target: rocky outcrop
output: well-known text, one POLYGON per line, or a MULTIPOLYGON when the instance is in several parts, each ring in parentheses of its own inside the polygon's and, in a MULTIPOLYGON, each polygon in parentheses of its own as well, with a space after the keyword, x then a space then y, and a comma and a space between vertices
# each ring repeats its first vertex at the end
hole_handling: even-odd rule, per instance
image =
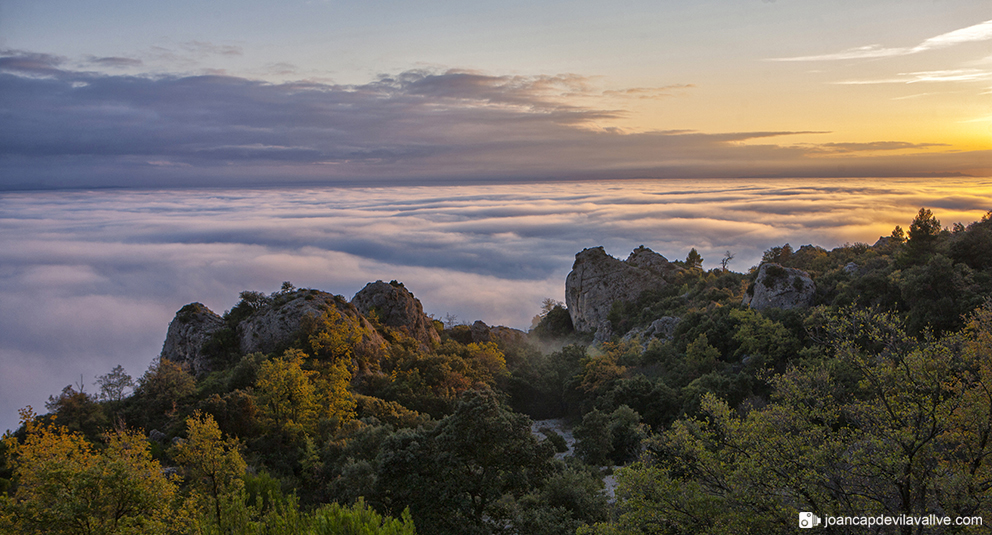
POLYGON ((201 303, 195 302, 184 306, 176 314, 169 326, 160 358, 188 366, 195 375, 210 371, 209 360, 203 348, 216 332, 225 327, 225 320, 201 303))
POLYGON ((602 330, 607 327, 604 323, 615 301, 633 302, 644 290, 662 287, 668 284, 667 279, 682 269, 660 255, 642 246, 633 251, 625 261, 609 256, 602 247, 588 248, 577 254, 571 271, 566 278, 566 303, 575 331, 589 332, 595 329, 602 330))
POLYGON ((367 316, 375 314, 381 324, 398 330, 419 341, 425 348, 429 348, 440 341, 440 337, 435 329, 432 321, 424 312, 421 302, 400 283, 394 281, 387 283, 380 280, 368 284, 354 296, 351 302, 361 313, 367 316))
POLYGON ((641 340, 642 345, 646 346, 653 339, 670 340, 673 338, 675 330, 681 320, 679 317, 665 316, 654 321, 647 327, 640 329, 633 329, 623 336, 624 341, 637 339, 641 340))
POLYGON ((748 289, 743 299, 743 304, 757 310, 772 308, 790 309, 807 307, 812 305, 815 294, 815 284, 806 272, 797 269, 784 267, 774 263, 763 263, 759 268, 757 276, 754 282, 748 289))
POLYGON ((479 319, 470 326, 471 339, 473 343, 495 342, 502 347, 522 344, 526 342, 527 338, 527 333, 518 329, 502 326, 489 326, 479 319))
POLYGON ((385 340, 376 331, 373 325, 342 297, 315 290, 300 290, 291 294, 279 296, 270 302, 263 305, 249 317, 239 323, 237 330, 241 354, 246 354, 254 352, 270 353, 290 344, 299 334, 308 321, 317 320, 333 306, 341 316, 339 321, 347 322, 362 334, 362 339, 355 345, 354 352, 357 357, 375 357, 385 344, 385 340))

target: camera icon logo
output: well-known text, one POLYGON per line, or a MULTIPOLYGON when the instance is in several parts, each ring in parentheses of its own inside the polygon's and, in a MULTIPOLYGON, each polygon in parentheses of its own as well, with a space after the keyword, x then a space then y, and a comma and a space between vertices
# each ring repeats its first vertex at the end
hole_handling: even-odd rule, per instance
POLYGON ((821 525, 822 519, 816 515, 812 512, 799 512, 799 528, 812 528, 821 525))

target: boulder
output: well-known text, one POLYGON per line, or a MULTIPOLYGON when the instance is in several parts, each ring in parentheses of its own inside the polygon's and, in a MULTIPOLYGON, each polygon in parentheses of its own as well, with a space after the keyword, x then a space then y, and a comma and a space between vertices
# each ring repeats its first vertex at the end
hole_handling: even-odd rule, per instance
POLYGON ((772 308, 790 309, 807 307, 812 305, 815 294, 815 284, 806 272, 797 269, 784 267, 775 263, 764 263, 759 267, 757 276, 754 282, 748 289, 743 299, 743 304, 757 310, 772 308))
POLYGON ((572 270, 566 278, 566 305, 576 332, 586 332, 607 327, 604 322, 615 301, 632 302, 645 290, 662 287, 668 284, 668 279, 682 268, 670 263, 662 256, 642 246, 632 252, 626 260, 622 261, 607 254, 602 246, 586 249, 576 255, 572 270))
POLYGON ((399 282, 394 281, 387 283, 380 280, 368 284, 353 297, 351 303, 365 316, 376 315, 381 324, 398 330, 419 341, 424 348, 429 348, 440 341, 440 337, 434 327, 433 322, 424 312, 421 302, 399 282))
POLYGON ((188 366, 193 373, 198 375, 210 371, 210 363, 204 352, 204 346, 216 332, 225 327, 225 320, 201 303, 195 302, 186 305, 179 310, 169 326, 160 358, 188 366))

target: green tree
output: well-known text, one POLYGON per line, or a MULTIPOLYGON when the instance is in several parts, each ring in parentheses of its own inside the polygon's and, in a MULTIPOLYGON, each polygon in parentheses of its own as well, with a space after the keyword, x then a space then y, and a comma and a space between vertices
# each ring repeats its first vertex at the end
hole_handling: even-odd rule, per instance
POLYGON ((693 268, 701 268, 703 260, 701 256, 696 250, 695 248, 692 248, 688 254, 685 263, 686 267, 693 268))
POLYGON ((647 436, 646 428, 640 424, 641 416, 627 405, 622 405, 611 413, 606 413, 595 409, 585 414, 580 425, 575 428, 574 433, 576 439, 575 452, 582 460, 594 466, 619 465, 626 463, 636 458, 640 452, 641 441, 647 436))
POLYGON ((906 247, 902 260, 903 264, 913 264, 925 262, 934 251, 941 229, 941 222, 935 218, 930 210, 926 208, 921 208, 911 225, 908 232, 906 247))
POLYGON ((337 503, 333 503, 322 507, 314 512, 311 524, 311 530, 314 535, 417 535, 413 520, 408 509, 403 511, 399 519, 387 516, 382 516, 366 504, 360 497, 357 502, 349 506, 343 506, 337 503))
POLYGON ((609 457, 613 450, 610 428, 610 420, 609 415, 598 410, 594 409, 584 415, 581 424, 574 429, 576 455, 585 462, 594 466, 603 466, 609 464, 609 457))
MULTIPOLYGON (((794 533, 797 511, 813 511, 833 515, 925 515, 935 511, 949 516, 986 515, 989 510, 992 473, 987 461, 992 453, 992 372, 988 365, 992 340, 992 311, 988 306, 973 315, 965 332, 939 340, 911 338, 893 316, 869 310, 847 310, 831 319, 823 331, 833 353, 832 359, 792 368, 770 379, 775 393, 771 404, 738 413, 711 393, 702 398, 700 419, 681 419, 648 444, 649 456, 618 474, 619 517, 615 523, 601 525, 589 533, 794 533)), ((914 530, 906 525, 899 530, 907 535, 914 530)))
POLYGON ((64 388, 58 397, 50 396, 45 405, 46 409, 56 416, 60 424, 72 432, 80 432, 90 440, 97 440, 108 426, 108 419, 102 405, 91 395, 81 391, 77 391, 70 385, 64 388))
POLYGON ((505 527, 510 518, 505 508, 501 506, 502 500, 522 496, 538 487, 550 475, 553 447, 545 442, 538 442, 531 433, 528 419, 502 407, 492 392, 468 392, 453 414, 440 421, 435 428, 399 432, 386 440, 376 460, 376 495, 387 504, 395 515, 408 506, 422 533, 451 534, 489 533, 505 527))
POLYGON ((127 408, 128 421, 148 429, 168 427, 175 420, 177 430, 181 424, 183 409, 188 405, 195 390, 195 379, 177 363, 168 360, 156 359, 143 376, 138 380, 138 384, 127 408))

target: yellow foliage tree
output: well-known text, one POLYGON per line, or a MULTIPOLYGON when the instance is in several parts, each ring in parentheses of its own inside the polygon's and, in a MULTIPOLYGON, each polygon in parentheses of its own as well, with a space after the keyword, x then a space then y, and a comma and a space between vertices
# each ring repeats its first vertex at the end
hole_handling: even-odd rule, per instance
POLYGON ((310 378, 318 373, 312 370, 304 370, 302 366, 307 355, 300 350, 289 349, 280 357, 263 362, 259 371, 255 391, 264 424, 273 429, 295 429, 306 430, 314 427, 318 418, 319 405, 315 387, 310 378))
POLYGON ((317 358, 333 360, 334 362, 343 361, 350 363, 353 356, 353 347, 362 340, 363 331, 357 323, 343 317, 337 309, 332 307, 327 310, 319 317, 314 320, 313 328, 309 338, 309 342, 317 358))
POLYGON ((186 420, 187 437, 186 441, 175 446, 174 459, 185 467, 191 489, 192 503, 212 510, 209 514, 221 532, 233 531, 239 523, 245 522, 246 518, 235 518, 232 512, 244 509, 236 506, 243 500, 244 476, 246 464, 239 452, 240 446, 236 438, 224 439, 216 422, 212 416, 198 411, 186 420))
POLYGON ((176 482, 166 479, 159 463, 151 457, 148 439, 134 430, 118 430, 105 435, 107 443, 103 451, 98 451, 83 436, 51 423, 43 424, 36 421, 30 407, 20 412, 28 434, 22 443, 10 436, 4 438, 9 453, 17 487, 14 495, 5 499, 0 514, 0 526, 5 532, 32 533, 138 534, 168 532, 166 520, 174 516, 176 482))
POLYGON ((321 418, 351 419, 354 415, 355 400, 347 388, 352 377, 345 361, 341 360, 321 365, 321 372, 303 369, 307 355, 299 350, 289 349, 280 357, 263 363, 259 372, 255 390, 264 423, 272 429, 295 433, 299 432, 312 433, 321 418))
POLYGON ((483 342, 481 343, 472 343, 467 346, 469 359, 468 360, 472 369, 472 377, 477 381, 492 385, 497 378, 503 377, 508 375, 504 353, 500 350, 495 342, 483 342))

